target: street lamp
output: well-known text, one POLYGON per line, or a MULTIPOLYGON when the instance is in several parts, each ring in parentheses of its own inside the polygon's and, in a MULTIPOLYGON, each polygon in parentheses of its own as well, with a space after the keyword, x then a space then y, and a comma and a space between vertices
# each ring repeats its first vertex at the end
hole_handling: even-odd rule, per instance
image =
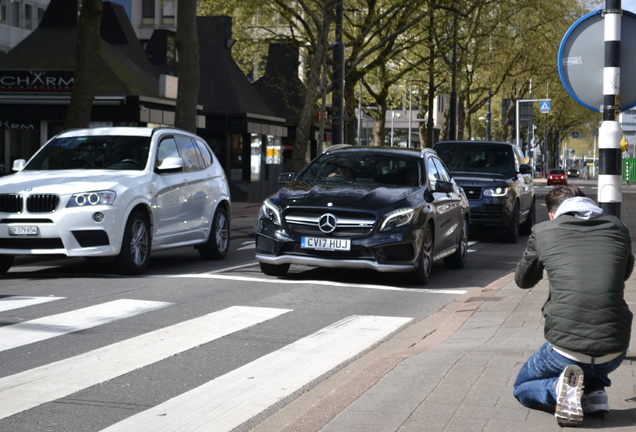
POLYGON ((401 116, 402 115, 398 112, 392 111, 391 123, 390 144, 392 147, 394 144, 394 118, 396 117, 400 118, 401 116))

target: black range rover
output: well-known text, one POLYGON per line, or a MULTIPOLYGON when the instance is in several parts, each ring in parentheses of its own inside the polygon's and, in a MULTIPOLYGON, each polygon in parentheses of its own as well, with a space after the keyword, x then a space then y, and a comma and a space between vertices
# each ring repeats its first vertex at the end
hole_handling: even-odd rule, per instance
POLYGON ((470 232, 492 232, 503 235, 504 241, 516 243, 520 234, 529 234, 535 222, 535 196, 532 177, 532 167, 526 163, 520 147, 510 143, 479 141, 450 141, 437 143, 434 148, 446 164, 455 180, 464 190, 469 200, 471 213, 470 232))
POLYGON ((421 150, 397 148, 338 146, 331 147, 307 165, 294 180, 292 172, 280 175, 285 185, 279 192, 265 200, 259 214, 256 231, 256 257, 264 274, 280 276, 286 274, 292 263, 319 267, 371 269, 384 272, 409 272, 413 282, 424 284, 428 281, 434 260, 442 260, 449 268, 462 268, 466 262, 469 215, 469 204, 463 192, 452 179, 443 163, 432 149, 421 150))

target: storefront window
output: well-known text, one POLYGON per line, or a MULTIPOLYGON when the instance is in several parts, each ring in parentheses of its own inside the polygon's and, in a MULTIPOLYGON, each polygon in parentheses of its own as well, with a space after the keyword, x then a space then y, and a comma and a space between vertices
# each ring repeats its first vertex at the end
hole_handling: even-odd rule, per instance
POLYGON ((269 135, 267 137, 266 164, 282 164, 282 138, 269 135))
POLYGON ((233 134, 229 136, 230 142, 230 180, 237 181, 242 180, 243 164, 243 154, 242 135, 238 134, 233 134))
POLYGON ((262 147, 263 143, 260 135, 256 134, 251 134, 251 159, 250 163, 251 173, 250 181, 256 181, 260 180, 261 164, 261 159, 262 147))
POLYGON ((176 65, 177 61, 176 44, 174 36, 168 35, 166 39, 166 59, 167 65, 172 66, 176 65))
POLYGON ((12 173, 11 169, 13 162, 17 159, 29 159, 40 147, 40 130, 33 124, 26 124, 14 123, 10 125, 5 124, 0 130, 2 153, 0 156, 0 164, 3 164, 5 173, 12 173))

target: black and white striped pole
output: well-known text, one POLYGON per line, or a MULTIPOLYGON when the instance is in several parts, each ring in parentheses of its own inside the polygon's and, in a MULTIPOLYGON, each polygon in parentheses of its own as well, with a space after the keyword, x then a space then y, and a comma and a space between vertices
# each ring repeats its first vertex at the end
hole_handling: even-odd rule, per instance
POLYGON ((599 132, 599 166, 598 189, 598 203, 605 213, 621 218, 622 190, 622 164, 620 143, 623 133, 620 125, 617 120, 617 115, 621 108, 620 103, 620 62, 621 40, 621 21, 622 15, 621 0, 606 0, 603 12, 604 20, 604 59, 603 82, 603 120, 599 132))

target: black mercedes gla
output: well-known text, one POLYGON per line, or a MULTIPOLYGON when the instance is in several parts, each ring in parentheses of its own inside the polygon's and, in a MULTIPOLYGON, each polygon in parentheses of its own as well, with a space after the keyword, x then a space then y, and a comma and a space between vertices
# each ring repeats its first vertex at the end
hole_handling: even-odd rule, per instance
POLYGON ((428 282, 434 260, 442 260, 447 268, 463 268, 467 257, 467 233, 469 222, 469 205, 463 190, 457 185, 436 153, 430 149, 409 149, 393 147, 362 147, 346 145, 336 145, 329 148, 305 167, 295 178, 293 173, 282 174, 278 180, 284 185, 278 192, 264 201, 259 213, 256 232, 256 257, 264 274, 278 276, 284 276, 292 264, 334 268, 371 269, 382 272, 408 272, 413 283, 424 284, 428 282))

